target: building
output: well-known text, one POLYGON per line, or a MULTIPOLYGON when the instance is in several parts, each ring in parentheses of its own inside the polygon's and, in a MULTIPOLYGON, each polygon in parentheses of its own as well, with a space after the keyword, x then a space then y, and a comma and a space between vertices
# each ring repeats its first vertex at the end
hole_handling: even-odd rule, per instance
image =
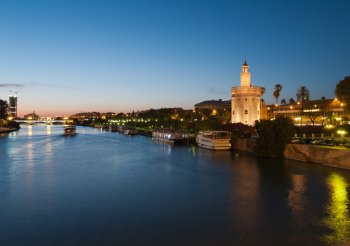
POLYGON ((12 95, 12 93, 9 97, 9 116, 13 118, 17 118, 17 95, 12 95))
POLYGON ((217 100, 209 100, 198 103, 194 105, 195 109, 195 111, 202 110, 207 110, 214 111, 212 110, 221 111, 225 110, 230 111, 231 109, 231 102, 230 100, 226 100, 224 101, 221 99, 217 100))
POLYGON ((318 100, 309 100, 302 103, 300 102, 296 102, 291 104, 271 105, 266 105, 264 112, 266 112, 263 117, 265 119, 273 119, 277 115, 281 115, 292 118, 296 125, 313 125, 336 124, 341 124, 349 121, 349 115, 346 115, 345 104, 337 99, 326 99, 325 98, 318 100))
POLYGON ((249 69, 248 63, 247 65, 246 60, 242 66, 242 71, 240 74, 240 87, 232 87, 231 92, 232 97, 231 98, 231 123, 241 123, 250 125, 254 124, 256 120, 260 120, 261 102, 261 97, 264 92, 264 88, 256 86, 252 86, 251 81, 251 77, 248 67, 249 69))
POLYGON ((25 115, 24 114, 24 119, 27 120, 39 120, 40 118, 40 116, 35 113, 35 111, 32 112, 34 113, 32 113, 25 115))

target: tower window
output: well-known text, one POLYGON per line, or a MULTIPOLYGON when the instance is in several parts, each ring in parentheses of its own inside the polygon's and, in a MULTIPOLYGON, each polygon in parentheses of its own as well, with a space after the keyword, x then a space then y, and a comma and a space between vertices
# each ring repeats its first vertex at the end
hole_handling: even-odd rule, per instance
POLYGON ((247 101, 247 98, 245 98, 245 101, 247 101))
POLYGON ((232 115, 234 115, 234 109, 232 112, 232 115))
POLYGON ((245 110, 245 114, 248 114, 248 110, 245 110))

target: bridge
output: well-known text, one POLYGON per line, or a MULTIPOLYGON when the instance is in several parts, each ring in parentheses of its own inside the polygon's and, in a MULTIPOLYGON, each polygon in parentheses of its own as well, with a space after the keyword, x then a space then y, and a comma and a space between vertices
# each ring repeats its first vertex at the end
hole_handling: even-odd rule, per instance
POLYGON ((20 124, 27 124, 31 125, 36 124, 45 124, 49 125, 54 124, 63 124, 67 122, 67 120, 16 120, 14 121, 20 124))

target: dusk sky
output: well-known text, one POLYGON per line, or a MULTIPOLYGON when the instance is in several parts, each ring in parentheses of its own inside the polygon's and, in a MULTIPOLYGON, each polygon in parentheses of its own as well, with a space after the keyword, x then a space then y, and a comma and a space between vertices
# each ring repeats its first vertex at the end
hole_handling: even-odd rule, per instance
POLYGON ((9 90, 19 91, 19 116, 35 111, 41 116, 67 115, 84 111, 125 112, 164 107, 180 107, 191 110, 193 105, 204 100, 217 99, 229 100, 231 86, 238 86, 241 66, 246 58, 249 65, 253 84, 267 88, 263 99, 269 103, 273 102, 272 92, 275 84, 279 83, 284 86, 279 99, 295 97, 297 88, 303 85, 310 89, 312 100, 323 96, 333 98, 335 85, 346 76, 350 76, 350 34, 349 19, 350 1, 307 1, 303 0, 279 1, 188 1, 152 1, 56 0, 31 1, 1 0, 0 5, 0 98, 8 100, 9 90))

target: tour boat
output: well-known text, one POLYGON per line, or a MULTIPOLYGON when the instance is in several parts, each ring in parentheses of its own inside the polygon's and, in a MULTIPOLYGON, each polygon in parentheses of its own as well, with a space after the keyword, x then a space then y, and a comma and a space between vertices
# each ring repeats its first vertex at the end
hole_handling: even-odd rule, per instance
POLYGON ((188 143, 190 139, 190 135, 186 133, 169 129, 158 129, 152 132, 152 138, 153 140, 165 143, 175 144, 182 143, 188 143))
POLYGON ((75 135, 76 133, 76 126, 74 125, 65 125, 64 128, 64 135, 75 135))
POLYGON ((202 131, 204 132, 199 132, 199 133, 196 138, 196 143, 197 141, 198 146, 208 149, 215 150, 227 150, 231 149, 231 133, 228 131, 202 131))

